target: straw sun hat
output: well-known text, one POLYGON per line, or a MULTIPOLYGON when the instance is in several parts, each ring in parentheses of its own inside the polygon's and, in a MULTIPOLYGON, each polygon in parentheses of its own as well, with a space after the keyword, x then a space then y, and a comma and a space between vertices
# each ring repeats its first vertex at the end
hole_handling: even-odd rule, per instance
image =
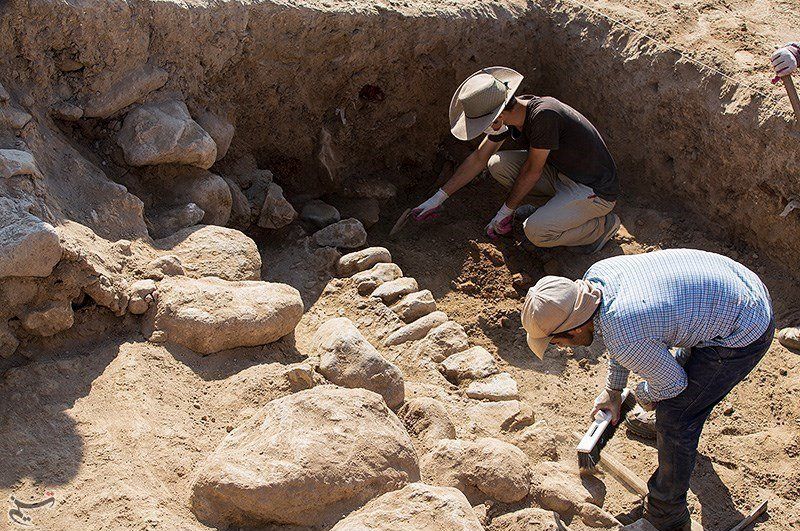
POLYGON ((484 132, 500 114, 513 96, 521 83, 523 76, 514 70, 506 67, 487 67, 473 74, 464 81, 456 91, 451 101, 449 112, 452 135, 461 140, 472 140, 484 132))

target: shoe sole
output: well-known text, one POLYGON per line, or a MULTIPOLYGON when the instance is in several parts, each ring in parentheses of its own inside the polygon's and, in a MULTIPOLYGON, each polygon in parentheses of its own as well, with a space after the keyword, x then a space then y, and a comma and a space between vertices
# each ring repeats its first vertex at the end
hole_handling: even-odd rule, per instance
POLYGON ((615 214, 613 214, 615 220, 611 230, 606 233, 603 238, 595 248, 588 254, 594 254, 600 251, 607 244, 609 240, 613 238, 619 230, 621 226, 621 221, 619 217, 615 214))

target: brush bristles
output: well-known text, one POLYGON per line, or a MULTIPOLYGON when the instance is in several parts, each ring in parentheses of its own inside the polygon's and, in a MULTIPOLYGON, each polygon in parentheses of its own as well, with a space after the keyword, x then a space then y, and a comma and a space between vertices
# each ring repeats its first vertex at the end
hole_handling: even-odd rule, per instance
POLYGON ((637 404, 630 393, 621 406, 620 419, 617 425, 609 423, 590 452, 578 452, 579 469, 590 471, 594 469, 600 461, 600 457, 601 451, 613 437, 622 421, 630 410, 637 404))
POLYGON ((587 453, 579 452, 578 455, 579 468, 582 470, 594 470, 597 464, 596 457, 600 457, 594 455, 594 452, 587 453))

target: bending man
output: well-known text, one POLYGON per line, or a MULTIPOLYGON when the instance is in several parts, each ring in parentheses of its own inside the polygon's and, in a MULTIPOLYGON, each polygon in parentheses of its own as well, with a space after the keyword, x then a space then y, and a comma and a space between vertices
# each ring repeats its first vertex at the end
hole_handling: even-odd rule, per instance
POLYGON ((436 194, 413 210, 414 218, 419 221, 431 217, 448 197, 467 184, 487 167, 494 178, 509 190, 506 200, 485 230, 490 237, 510 232, 514 213, 525 219, 523 224, 525 235, 534 245, 542 247, 566 246, 579 247, 584 253, 598 252, 620 227, 620 219, 611 212, 620 191, 615 164, 601 136, 592 124, 576 110, 552 97, 522 96, 514 95, 524 76, 509 68, 491 67, 475 73, 462 83, 452 98, 450 109, 451 133, 461 140, 471 140, 486 134, 480 145, 457 169, 454 174, 436 194), (519 209, 526 195, 532 191, 552 198, 537 210, 528 204, 519 209), (521 139, 528 148, 524 150, 498 151, 507 138, 521 139))
POLYGON ((645 506, 645 518, 660 531, 690 530, 690 519, 686 499, 702 428, 712 409, 753 369, 769 348, 774 332, 773 312, 768 291, 756 274, 731 259, 708 252, 680 249, 606 259, 592 265, 581 280, 571 281, 562 277, 544 276, 528 293, 522 312, 522 321, 530 348, 540 359, 550 342, 560 346, 590 345, 598 332, 602 336, 609 354, 609 369, 605 389, 595 401, 593 414, 602 409, 611 412, 614 424, 619 421, 620 395, 627 382, 629 371, 633 371, 644 380, 634 391, 639 404, 656 410, 658 467, 648 482, 649 491, 645 506), (688 347, 688 358, 682 367, 669 352, 672 347, 688 347))

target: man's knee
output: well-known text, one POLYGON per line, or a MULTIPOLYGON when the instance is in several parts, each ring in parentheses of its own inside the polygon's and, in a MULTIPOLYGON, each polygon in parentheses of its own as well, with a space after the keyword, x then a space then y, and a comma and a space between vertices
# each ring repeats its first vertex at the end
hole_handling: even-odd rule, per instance
POLYGON ((514 178, 513 171, 510 165, 498 152, 490 157, 487 165, 490 175, 497 181, 506 188, 512 188, 514 178))
POLYGON ((523 229, 526 236, 535 246, 542 247, 552 247, 556 245, 556 241, 560 233, 549 227, 533 214, 523 222, 523 229))

